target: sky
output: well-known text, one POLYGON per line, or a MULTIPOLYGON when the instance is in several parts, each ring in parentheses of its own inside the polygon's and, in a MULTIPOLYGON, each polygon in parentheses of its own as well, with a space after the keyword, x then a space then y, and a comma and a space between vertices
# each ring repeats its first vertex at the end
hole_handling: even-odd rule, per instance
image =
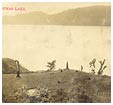
POLYGON ((100 2, 102 3, 96 2, 87 2, 83 3, 82 1, 82 3, 78 2, 77 3, 71 2, 66 3, 62 2, 61 3, 55 2, 57 3, 53 2, 54 3, 50 2, 52 3, 44 2, 46 3, 38 2, 34 3, 36 2, 29 2, 31 3, 27 2, 28 3, 24 2, 23 3, 19 2, 18 3, 16 2, 11 3, 9 2, 3 2, 2 5, 2 7, 23 7, 27 10, 23 11, 12 11, 4 10, 2 11, 3 15, 14 15, 16 14, 29 12, 34 11, 42 11, 49 14, 53 14, 59 12, 69 9, 76 8, 91 6, 100 5, 110 6, 111 5, 110 2, 100 2))

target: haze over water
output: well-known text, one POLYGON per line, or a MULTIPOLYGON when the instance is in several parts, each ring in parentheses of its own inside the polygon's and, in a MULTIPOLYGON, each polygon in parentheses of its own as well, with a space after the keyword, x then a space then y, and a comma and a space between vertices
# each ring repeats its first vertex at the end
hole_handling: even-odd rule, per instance
POLYGON ((104 74, 110 75, 111 68, 110 67, 110 41, 110 37, 111 27, 99 26, 72 26, 52 25, 3 25, 3 57, 7 57, 13 59, 18 59, 23 66, 32 71, 42 70, 46 70, 48 69, 46 66, 48 61, 56 60, 56 69, 62 68, 66 68, 65 67, 67 60, 69 64, 69 68, 74 69, 80 69, 80 66, 83 65, 83 71, 90 72, 89 63, 93 58, 97 59, 96 65, 96 70, 100 69, 99 68, 99 61, 105 59, 106 59, 106 63, 107 67, 104 72, 104 74))

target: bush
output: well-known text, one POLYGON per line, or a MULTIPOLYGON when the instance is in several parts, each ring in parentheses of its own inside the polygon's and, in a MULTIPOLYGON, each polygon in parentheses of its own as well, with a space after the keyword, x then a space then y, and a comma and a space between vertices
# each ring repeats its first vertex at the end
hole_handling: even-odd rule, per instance
POLYGON ((69 90, 69 102, 73 102, 77 103, 75 102, 80 103, 92 103, 92 98, 90 97, 89 96, 85 90, 84 91, 83 87, 78 87, 80 86, 72 88, 69 90))
POLYGON ((31 103, 61 103, 78 102, 82 103, 83 102, 92 102, 92 100, 86 93, 84 89, 80 87, 78 87, 74 88, 76 87, 72 88, 67 92, 63 91, 65 90, 61 88, 59 89, 57 89, 52 92, 50 89, 44 88, 27 89, 26 88, 22 89, 24 88, 19 89, 16 91, 15 91, 13 96, 9 97, 9 100, 5 98, 3 94, 3 98, 4 98, 3 102, 9 102, 13 103, 11 102, 24 103, 24 102, 31 103))

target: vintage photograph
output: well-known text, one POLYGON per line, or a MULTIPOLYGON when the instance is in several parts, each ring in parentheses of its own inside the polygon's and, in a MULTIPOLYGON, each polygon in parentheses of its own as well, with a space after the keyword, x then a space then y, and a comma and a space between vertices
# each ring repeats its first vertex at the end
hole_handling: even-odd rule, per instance
POLYGON ((111 3, 109 2, 3 2, 2 5, 2 102, 5 103, 111 103, 111 3))

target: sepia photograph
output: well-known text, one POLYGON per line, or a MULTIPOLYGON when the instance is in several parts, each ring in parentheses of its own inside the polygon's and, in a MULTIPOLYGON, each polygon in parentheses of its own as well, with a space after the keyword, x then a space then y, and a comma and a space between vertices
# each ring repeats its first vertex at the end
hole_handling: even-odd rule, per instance
POLYGON ((111 3, 109 2, 2 2, 2 103, 111 103, 111 3))

